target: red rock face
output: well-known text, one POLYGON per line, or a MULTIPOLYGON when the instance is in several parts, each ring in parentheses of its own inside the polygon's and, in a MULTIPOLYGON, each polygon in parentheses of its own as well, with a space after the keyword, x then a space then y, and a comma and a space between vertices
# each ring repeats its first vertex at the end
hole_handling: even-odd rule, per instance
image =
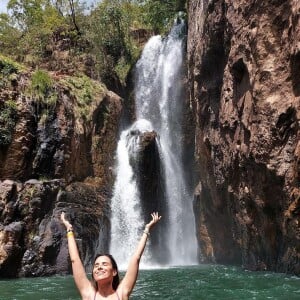
POLYGON ((4 146, 0 145, 0 179, 12 179, 25 180, 33 178, 62 178, 69 182, 85 179, 89 176, 101 177, 104 173, 110 174, 109 168, 113 163, 113 152, 115 148, 118 131, 118 122, 122 107, 120 96, 103 89, 102 94, 97 94, 87 107, 83 107, 69 89, 62 84, 57 89, 58 98, 54 107, 50 109, 40 108, 34 99, 24 95, 20 90, 15 99, 17 106, 17 120, 11 143, 4 146))
POLYGON ((247 268, 257 270, 274 270, 300 274, 300 211, 299 164, 300 144, 299 140, 300 94, 300 1, 249 1, 213 0, 211 1, 189 1, 188 61, 190 90, 190 101, 196 126, 196 135, 195 156, 198 169, 198 187, 195 194, 195 208, 197 223, 197 234, 203 260, 225 263, 241 263, 247 268))
MULTIPOLYGON (((95 252, 107 251, 110 226, 109 217, 109 202, 113 180, 112 168, 114 163, 114 152, 116 148, 122 104, 121 98, 96 82, 89 88, 89 105, 80 102, 83 98, 75 97, 74 92, 63 78, 57 79, 56 88, 57 99, 55 105, 47 110, 38 106, 37 101, 25 95, 24 88, 28 84, 26 74, 19 75, 23 86, 16 84, 14 98, 17 116, 11 142, 4 145, 0 144, 0 277, 31 276, 40 276, 61 273, 66 273, 70 270, 65 232, 59 218, 61 212, 66 210, 75 230, 84 263, 87 267, 92 263, 95 252)), ((7 101, 6 94, 2 91, 0 101, 7 101)), ((69 82, 75 82, 76 78, 69 78, 69 82)), ((83 81, 76 81, 77 86, 83 81)), ((78 93, 86 87, 82 86, 78 93)))

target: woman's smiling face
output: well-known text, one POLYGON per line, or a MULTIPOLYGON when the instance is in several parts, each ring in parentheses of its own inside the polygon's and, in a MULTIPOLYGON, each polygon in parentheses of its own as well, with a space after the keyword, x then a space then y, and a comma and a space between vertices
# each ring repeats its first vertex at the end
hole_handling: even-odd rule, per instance
POLYGON ((115 269, 113 268, 112 263, 109 257, 105 256, 99 256, 96 260, 94 264, 93 271, 93 276, 96 281, 98 281, 102 279, 110 279, 112 280, 113 278, 117 273, 115 269))

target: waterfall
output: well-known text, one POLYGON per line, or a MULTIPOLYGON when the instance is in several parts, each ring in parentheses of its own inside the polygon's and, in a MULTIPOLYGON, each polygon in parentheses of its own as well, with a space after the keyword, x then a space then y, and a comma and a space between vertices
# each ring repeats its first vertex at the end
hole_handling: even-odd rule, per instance
MULTIPOLYGON (((151 123, 145 120, 140 120, 131 128, 122 132, 117 147, 117 167, 116 172, 117 174, 114 186, 112 202, 111 206, 112 214, 111 225, 112 223, 111 236, 111 250, 118 263, 120 268, 125 268, 130 254, 132 254, 143 230, 144 222, 142 218, 140 203, 140 194, 138 190, 136 178, 131 164, 130 163, 130 156, 135 156, 139 150, 139 141, 131 132, 137 128, 143 132, 152 130, 151 123)), ((144 256, 148 256, 146 252, 144 256)))
MULTIPOLYGON (((136 109, 137 121, 128 129, 122 132, 118 147, 117 177, 114 188, 114 195, 112 199, 112 227, 111 250, 117 260, 122 262, 127 261, 129 255, 133 250, 139 239, 145 222, 142 217, 142 208, 140 196, 134 171, 129 161, 131 156, 138 152, 137 148, 139 144, 137 136, 130 134, 130 132, 149 132, 154 130, 160 137, 156 140, 163 171, 165 194, 164 198, 166 211, 160 212, 167 221, 164 227, 164 238, 167 249, 168 259, 165 263, 171 265, 182 265, 196 263, 197 251, 194 219, 192 207, 192 197, 186 186, 182 163, 182 135, 183 91, 182 86, 183 64, 185 45, 184 35, 185 25, 181 22, 174 25, 169 35, 165 38, 154 36, 146 44, 141 57, 136 65, 135 91, 136 99, 136 109)), ((153 259, 149 250, 143 260, 145 266, 153 264, 153 259)))

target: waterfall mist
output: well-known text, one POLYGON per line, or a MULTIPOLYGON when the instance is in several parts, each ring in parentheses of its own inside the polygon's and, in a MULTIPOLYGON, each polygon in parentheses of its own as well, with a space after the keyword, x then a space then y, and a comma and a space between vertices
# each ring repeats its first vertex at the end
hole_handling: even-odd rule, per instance
POLYGON ((152 37, 145 46, 141 57, 136 65, 135 91, 136 99, 136 111, 137 121, 128 129, 122 132, 118 147, 117 175, 112 202, 112 226, 111 251, 120 263, 126 262, 133 251, 141 235, 143 226, 149 219, 149 208, 157 210, 162 214, 164 221, 153 230, 157 234, 150 240, 151 244, 143 260, 143 266, 150 266, 156 263, 168 265, 180 265, 193 264, 197 262, 197 250, 195 228, 192 206, 192 196, 186 185, 182 162, 182 120, 184 99, 183 94, 183 64, 185 49, 185 26, 182 22, 173 26, 169 35, 165 38, 158 36, 152 37), (153 176, 161 177, 153 184, 159 191, 153 195, 156 199, 147 196, 147 191, 143 193, 142 175, 137 172, 140 168, 135 168, 139 163, 139 154, 143 136, 148 132, 156 132, 155 145, 158 154, 157 158, 160 163, 157 167, 159 171, 153 176), (152 257, 152 249, 156 250, 152 257))

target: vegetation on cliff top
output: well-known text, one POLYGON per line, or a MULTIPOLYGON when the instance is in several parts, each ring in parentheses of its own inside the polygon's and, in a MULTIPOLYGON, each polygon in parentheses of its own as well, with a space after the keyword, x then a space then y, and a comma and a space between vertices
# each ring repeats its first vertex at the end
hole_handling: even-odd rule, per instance
POLYGON ((16 79, 17 74, 25 70, 25 67, 9 58, 0 54, 0 89, 7 88, 9 88, 13 80, 16 79))
POLYGON ((92 103, 95 102, 95 103, 100 99, 102 99, 103 94, 106 89, 105 87, 99 83, 94 81, 87 77, 88 76, 82 75, 84 76, 76 76, 78 77, 71 76, 67 76, 63 79, 61 81, 62 84, 69 89, 70 94, 76 99, 75 115, 85 120, 91 119, 91 111, 93 111, 92 107, 93 107, 92 103))
POLYGON ((6 146, 10 144, 12 140, 13 134, 18 117, 18 113, 17 100, 24 98, 34 103, 36 117, 41 124, 45 123, 48 117, 55 113, 56 104, 58 99, 58 93, 62 92, 69 93, 72 97, 76 116, 85 120, 90 120, 90 112, 93 107, 93 103, 96 103, 102 99, 103 94, 106 89, 104 85, 99 82, 92 79, 83 74, 77 74, 76 76, 62 75, 58 77, 54 74, 42 69, 37 69, 33 71, 28 70, 22 65, 0 54, 0 146, 6 146), (24 82, 21 89, 16 89, 16 82, 20 80, 24 82))
POLYGON ((0 44, 1 52, 26 65, 35 68, 45 68, 52 71, 74 74, 77 70, 81 70, 90 77, 106 82, 117 76, 123 83, 130 68, 137 58, 140 51, 140 41, 134 33, 141 29, 149 34, 160 33, 165 29, 167 24, 174 16, 176 11, 184 9, 186 1, 178 0, 102 0, 94 7, 89 7, 80 0, 9 0, 8 5, 8 14, 0 14, 0 44))
POLYGON ((48 109, 55 106, 57 98, 57 95, 55 91, 54 83, 52 79, 48 73, 42 70, 37 69, 32 75, 31 78, 31 82, 29 87, 28 88, 31 98, 35 100, 38 104, 44 106, 48 109))

